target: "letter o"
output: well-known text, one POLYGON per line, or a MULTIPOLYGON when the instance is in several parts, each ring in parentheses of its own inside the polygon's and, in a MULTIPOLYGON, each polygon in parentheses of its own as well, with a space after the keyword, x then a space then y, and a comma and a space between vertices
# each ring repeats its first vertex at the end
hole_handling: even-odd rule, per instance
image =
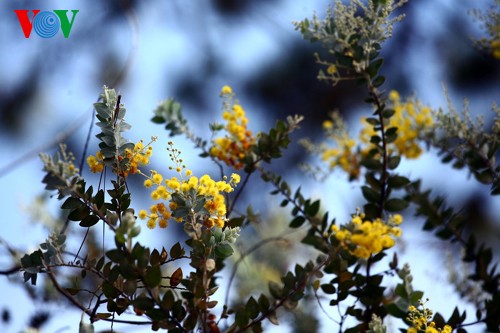
POLYGON ((55 13, 47 11, 43 11, 36 15, 33 21, 33 28, 38 35, 43 38, 50 38, 56 35, 60 28, 60 23, 59 19, 55 13))

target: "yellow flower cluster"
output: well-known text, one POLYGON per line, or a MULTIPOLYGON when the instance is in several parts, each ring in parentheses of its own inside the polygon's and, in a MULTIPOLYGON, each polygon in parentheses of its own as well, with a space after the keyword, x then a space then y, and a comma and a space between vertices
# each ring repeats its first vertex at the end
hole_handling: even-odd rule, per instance
MULTIPOLYGON (((334 113, 331 120, 327 120, 323 122, 323 129, 327 137, 335 142, 335 147, 333 148, 323 145, 319 147, 322 160, 328 163, 330 170, 338 166, 348 173, 351 179, 355 179, 359 177, 360 173, 360 159, 368 154, 375 146, 371 141, 372 136, 381 134, 374 130, 374 126, 364 118, 362 119, 363 127, 359 135, 359 143, 353 138, 348 135, 345 125, 340 115, 334 113)), ((433 120, 430 108, 412 100, 402 101, 397 91, 391 91, 389 95, 389 100, 388 107, 396 111, 385 128, 398 127, 396 139, 387 146, 389 154, 395 153, 410 159, 419 157, 422 153, 422 149, 419 144, 422 134, 431 131, 433 124, 433 120)))
MULTIPOLYGON (((191 170, 185 168, 178 156, 180 153, 176 148, 169 148, 171 158, 177 165, 175 169, 180 177, 172 177, 164 180, 164 176, 155 171, 151 171, 151 176, 144 181, 145 188, 154 188, 151 193, 151 198, 156 201, 163 200, 168 202, 168 208, 165 202, 160 202, 151 206, 149 215, 146 210, 141 210, 138 215, 140 219, 147 219, 147 226, 152 229, 158 225, 162 228, 168 227, 168 221, 173 217, 178 222, 183 222, 183 214, 178 213, 183 209, 185 213, 184 216, 189 216, 190 219, 196 223, 201 222, 205 227, 210 228, 214 226, 221 228, 225 225, 227 211, 224 193, 229 193, 233 191, 236 186, 240 181, 240 176, 236 174, 232 174, 229 180, 225 177, 220 181, 213 180, 210 176, 205 174, 199 178, 193 175, 191 170), (195 206, 197 202, 203 202, 203 208, 199 207, 199 211, 195 211, 195 207, 191 207, 186 211, 188 202, 195 206), (182 207, 178 204, 181 201, 187 205, 182 207)), ((169 141, 170 146, 174 145, 169 141)))
MULTIPOLYGON (((146 148, 142 140, 135 144, 133 149, 125 149, 123 155, 118 156, 118 162, 120 162, 127 158, 127 162, 125 165, 125 169, 119 170, 112 170, 119 174, 124 177, 126 177, 130 174, 140 173, 139 166, 149 164, 149 159, 152 155, 152 146, 148 145, 146 148)), ((91 155, 87 158, 87 163, 93 173, 98 173, 103 171, 104 167, 104 157, 100 151, 98 151, 95 156, 91 155)))
POLYGON ((221 96, 226 99, 224 103, 224 111, 222 116, 224 121, 228 123, 223 127, 227 133, 224 137, 220 137, 213 140, 213 144, 210 150, 210 154, 228 165, 233 167, 237 170, 244 166, 243 159, 251 152, 251 148, 255 143, 256 139, 252 136, 252 132, 247 129, 248 119, 242 106, 232 101, 234 94, 230 86, 224 86, 221 91, 221 96))
MULTIPOLYGON (((500 59, 500 35, 498 40, 497 38, 496 40, 492 39, 490 42, 490 44, 492 55, 495 59, 500 59)), ((500 28, 499 29, 500 31, 500 28)))
POLYGON ((435 327, 435 322, 431 321, 433 313, 430 309, 424 307, 425 303, 420 300, 419 303, 422 310, 412 305, 408 308, 409 312, 407 319, 411 324, 411 327, 407 331, 407 333, 452 333, 452 329, 450 325, 446 325, 441 329, 435 327))
MULTIPOLYGON (((354 139, 350 138, 344 128, 337 130, 336 131, 334 122, 328 120, 323 122, 323 128, 329 137, 336 142, 336 148, 328 148, 322 149, 321 156, 322 160, 329 163, 329 167, 332 169, 337 166, 340 166, 345 172, 349 174, 351 180, 359 177, 360 171, 359 156, 355 153, 354 149, 356 142, 354 139)), ((337 123, 341 119, 336 119, 337 123)))
MULTIPOLYGON (((421 155, 422 151, 418 141, 422 133, 428 132, 433 125, 433 120, 430 107, 422 106, 419 102, 409 99, 406 101, 402 102, 399 93, 393 90, 389 94, 390 107, 394 109, 395 113, 390 119, 389 124, 385 128, 397 127, 397 137, 395 141, 389 144, 388 149, 390 153, 395 152, 400 155, 410 159, 418 158, 421 155)), ((372 136, 377 134, 372 126, 363 118, 364 127, 360 135, 360 139, 364 144, 369 144, 372 136)), ((374 146, 369 145, 361 152, 365 154, 374 146)))
POLYGON ((352 216, 350 225, 339 227, 336 225, 332 225, 331 230, 335 237, 341 244, 346 249, 353 255, 362 259, 367 259, 372 255, 380 252, 385 249, 391 248, 395 245, 395 241, 393 237, 400 237, 402 233, 401 229, 397 225, 401 224, 403 220, 401 215, 397 214, 390 217, 387 223, 380 219, 374 221, 364 220, 365 216, 363 213, 357 213, 352 216))

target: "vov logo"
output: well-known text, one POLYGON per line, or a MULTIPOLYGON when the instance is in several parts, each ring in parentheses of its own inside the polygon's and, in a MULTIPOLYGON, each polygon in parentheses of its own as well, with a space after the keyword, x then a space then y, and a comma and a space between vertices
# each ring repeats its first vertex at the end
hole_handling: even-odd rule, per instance
POLYGON ((67 17, 68 10, 58 10, 48 11, 32 10, 32 19, 29 18, 29 10, 14 10, 18 18, 19 22, 24 34, 25 38, 29 38, 33 29, 37 35, 42 38, 52 38, 61 30, 65 38, 69 38, 76 16, 79 10, 71 10, 72 14, 71 20, 67 17))

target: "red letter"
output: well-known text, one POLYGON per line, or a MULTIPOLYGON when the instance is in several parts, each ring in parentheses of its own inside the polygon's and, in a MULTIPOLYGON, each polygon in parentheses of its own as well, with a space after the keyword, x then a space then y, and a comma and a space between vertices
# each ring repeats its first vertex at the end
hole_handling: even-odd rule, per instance
POLYGON ((33 17, 31 21, 29 20, 28 13, 29 10, 14 10, 14 11, 17 15, 19 21, 26 39, 27 38, 29 38, 32 30, 32 24, 33 20, 35 17, 40 11, 41 10, 32 10, 33 14, 33 17))

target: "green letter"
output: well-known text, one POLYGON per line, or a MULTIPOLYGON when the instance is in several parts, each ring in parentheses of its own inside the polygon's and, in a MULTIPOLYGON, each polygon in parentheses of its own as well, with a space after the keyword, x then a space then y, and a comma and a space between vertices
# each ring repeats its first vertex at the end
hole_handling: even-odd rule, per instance
POLYGON ((61 24, 61 29, 65 38, 68 38, 77 13, 80 11, 78 10, 71 10, 72 14, 73 12, 73 16, 70 23, 67 16, 67 14, 68 10, 54 10, 54 13, 59 17, 61 24))

